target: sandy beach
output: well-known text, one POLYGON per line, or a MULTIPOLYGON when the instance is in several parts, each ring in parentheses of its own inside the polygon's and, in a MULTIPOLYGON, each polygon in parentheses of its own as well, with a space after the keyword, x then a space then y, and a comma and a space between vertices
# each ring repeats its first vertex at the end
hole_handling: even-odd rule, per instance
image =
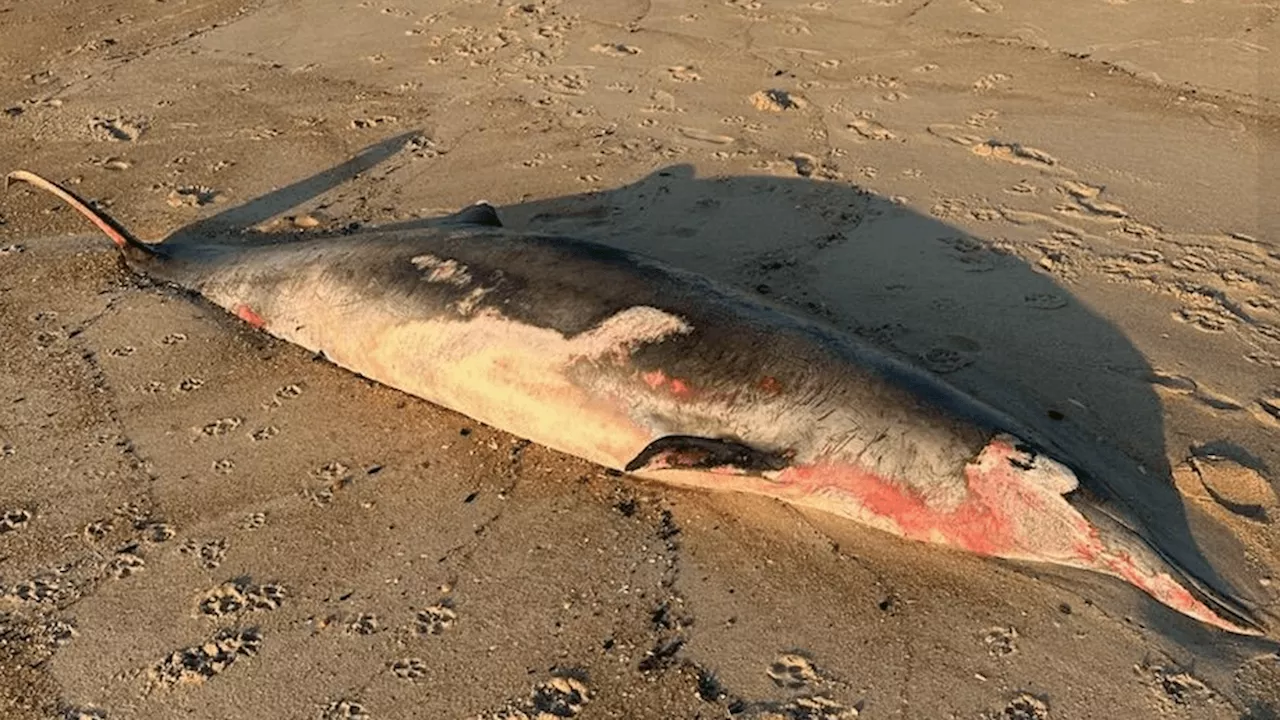
POLYGON ((69 208, 26 185, 0 194, 0 717, 7 719, 751 718, 757 720, 1195 718, 1262 720, 1280 711, 1280 244, 1280 3, 1215 0, 825 0, 453 0, 112 0, 52 3, 0 0, 0 171, 28 169, 65 184, 148 242, 192 226, 210 236, 247 230, 299 234, 421 224, 485 198, 510 228, 582 237, 645 253, 758 295, 887 348, 1031 423, 1072 422, 1113 445, 1118 463, 1141 469, 1132 495, 1193 542, 1216 572, 1273 621, 1270 640, 1219 632, 1157 604, 1136 588, 1097 574, 986 559, 919 544, 761 497, 681 489, 608 472, 361 378, 264 334, 202 300, 131 277, 110 244, 69 208))

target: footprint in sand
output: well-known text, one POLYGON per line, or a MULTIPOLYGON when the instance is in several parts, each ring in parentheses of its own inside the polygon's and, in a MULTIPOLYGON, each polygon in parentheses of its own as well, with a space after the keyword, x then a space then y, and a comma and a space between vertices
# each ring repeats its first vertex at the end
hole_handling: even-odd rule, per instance
POLYGON ((995 119, 999 116, 999 111, 992 109, 985 109, 974 113, 968 116, 965 121, 966 125, 977 128, 985 128, 989 126, 989 122, 995 119))
POLYGON ((1050 716, 1048 701, 1047 697, 1040 697, 1024 692, 1014 696, 1000 711, 983 713, 982 720, 1047 720, 1050 716))
POLYGON ((1061 206, 1057 209, 1060 214, 1097 220, 1121 220, 1129 217, 1128 211, 1120 205, 1103 200, 1098 196, 1104 188, 1086 183, 1073 181, 1066 181, 1061 184, 1059 189, 1072 198, 1074 204, 1061 206))
POLYGON ((1151 265, 1163 262, 1164 258, 1163 254, 1157 250, 1151 249, 1147 249, 1129 252, 1123 258, 1132 263, 1139 265, 1151 265))
POLYGON ((693 66, 680 65, 667 68, 668 77, 677 82, 695 82, 701 80, 701 76, 693 66))
POLYGON ((275 426, 264 426, 266 427, 259 428, 250 433, 250 439, 255 442, 260 442, 268 440, 279 434, 279 429, 275 426))
POLYGON ((139 538, 144 541, 154 543, 163 543, 174 538, 177 530, 170 524, 162 521, 150 519, 136 519, 133 524, 135 529, 139 531, 139 538))
POLYGON ((274 394, 274 400, 279 401, 285 401, 295 399, 301 396, 304 390, 302 386, 298 384, 289 384, 278 389, 274 394))
POLYGON ((451 600, 446 600, 420 611, 415 615, 414 630, 418 635, 437 635, 441 634, 455 623, 458 617, 451 600))
POLYGON ((571 718, 577 716, 589 701, 590 694, 585 673, 572 670, 562 670, 555 673, 550 679, 535 686, 527 699, 507 702, 504 707, 495 712, 474 716, 468 720, 511 720, 540 718, 571 718))
POLYGON ((955 372, 975 363, 975 358, 970 354, 948 347, 936 346, 929 349, 920 355, 921 362, 930 370, 939 374, 945 374, 955 372))
POLYGON ((1153 693, 1168 710, 1205 705, 1219 699, 1211 688, 1189 673, 1176 667, 1168 667, 1160 665, 1150 665, 1145 662, 1136 668, 1141 674, 1153 693))
POLYGON ((228 546, 227 540, 217 539, 200 543, 193 539, 187 539, 179 548, 179 553, 193 557, 201 568, 210 570, 217 569, 221 564, 225 556, 228 546))
POLYGON ((802 655, 794 653, 785 653, 780 655, 774 660, 766 671, 769 677, 780 687, 791 689, 798 689, 819 681, 820 677, 816 668, 810 659, 802 655))
POLYGON ((135 542, 117 550, 113 557, 106 563, 106 569, 109 574, 117 579, 125 579, 145 569, 146 562, 138 552, 138 546, 135 542))
POLYGON ((1188 465, 1211 500, 1232 514, 1259 522, 1270 523, 1270 513, 1276 510, 1278 498, 1269 481, 1258 470, 1229 457, 1212 453, 1193 455, 1188 461, 1188 465))
POLYGON ((1014 142, 1007 142, 991 139, 971 146, 971 150, 975 155, 995 159, 1014 164, 1031 166, 1046 169, 1057 167, 1059 163, 1055 157, 1046 152, 1033 147, 1014 142))
POLYGON ((853 131, 860 136, 865 139, 877 141, 885 141, 897 139, 897 135, 893 132, 878 122, 867 118, 857 118, 847 124, 847 128, 853 131))
POLYGON ((10 599, 25 603, 36 604, 54 604, 64 593, 64 588, 54 574, 40 574, 28 579, 19 581, 7 588, 0 587, 0 598, 10 599))
POLYGON ((321 720, 368 720, 369 714, 360 701, 351 699, 340 699, 331 702, 326 706, 320 716, 321 720))
POLYGON ((566 674, 555 676, 535 687, 528 701, 528 706, 538 718, 546 714, 559 718, 573 717, 580 713, 584 705, 589 701, 590 695, 584 676, 566 674))
POLYGON ((637 55, 642 52, 641 48, 635 46, 619 43, 602 43, 591 46, 590 51, 613 57, 628 57, 637 55))
POLYGON ((1158 388, 1173 393, 1187 396, 1215 410, 1235 411, 1243 409, 1243 405, 1231 398, 1208 389, 1203 386, 1195 380, 1187 376, 1155 370, 1147 376, 1147 380, 1158 388))
POLYGON ((997 14, 1003 11, 1003 5, 995 0, 966 0, 966 4, 972 11, 983 14, 997 14))
POLYGON ((1221 333, 1226 331, 1236 320, 1224 312, 1206 308, 1187 307, 1178 310, 1173 313, 1174 318, 1204 332, 1213 333, 1221 333))
POLYGON ((206 437, 219 437, 227 435, 239 427, 243 424, 243 418, 237 417, 224 417, 207 424, 198 429, 200 435, 206 437))
POLYGON ((346 465, 337 461, 331 461, 311 471, 312 486, 301 489, 300 494, 314 505, 318 507, 324 507, 332 502, 337 492, 346 488, 354 481, 354 475, 346 465))
POLYGON ((780 89, 770 89, 755 92, 748 99, 754 108, 761 111, 774 112, 781 112, 789 110, 798 110, 807 107, 808 103, 804 98, 780 89))
POLYGON ((988 654, 993 657, 1006 657, 1016 652, 1018 633, 1016 629, 1011 626, 1007 627, 995 627, 986 631, 982 638, 983 644, 986 648, 988 654))
POLYGON ((1047 172, 1071 174, 1071 171, 1063 167, 1057 158, 1045 151, 1024 144, 976 136, 968 132, 968 127, 943 123, 931 125, 926 128, 928 133, 969 148, 974 155, 1018 165, 1033 167, 1047 172))
POLYGON ((82 533, 86 540, 93 542, 97 542, 102 540, 114 529, 114 525, 110 519, 89 522, 84 528, 82 533))
POLYGON ((210 187, 197 185, 177 187, 171 190, 166 199, 168 205, 175 208, 186 207, 191 208, 202 207, 212 204, 221 202, 225 200, 224 194, 210 187))
POLYGON ((1043 293, 1031 293, 1024 295, 1024 304, 1029 307, 1042 310, 1055 310, 1063 308, 1067 306, 1068 302, 1065 296, 1061 294, 1045 292, 1043 293))
POLYGON ((696 128, 688 127, 683 127, 678 129, 682 136, 690 139, 717 145, 728 145, 735 142, 736 138, 696 128))
POLYGON ((428 666, 424 660, 414 657, 410 657, 397 660, 391 663, 389 667, 393 675, 400 679, 411 681, 417 680, 423 677, 427 674, 428 666))
POLYGON ((26 509, 20 508, 7 510, 0 513, 0 535, 21 529, 27 526, 32 518, 32 513, 26 509))
POLYGON ((1274 427, 1280 427, 1280 387, 1270 389, 1256 401, 1254 415, 1261 423, 1274 427))
POLYGON ((372 635, 378 632, 381 628, 381 624, 377 615, 373 613, 360 613, 346 624, 345 631, 350 634, 361 635, 372 635))
POLYGON ((150 668, 149 674, 152 681, 159 686, 168 687, 183 684, 200 684, 222 673, 242 658, 255 656, 260 649, 263 637, 258 630, 250 628, 237 630, 229 629, 220 630, 207 640, 199 644, 177 650, 150 668))
POLYGON ((95 117, 89 123, 90 134, 96 140, 131 142, 137 140, 147 127, 147 121, 140 119, 110 118, 95 117))
POLYGON ((248 578, 239 578, 224 583, 204 593, 197 602, 197 610, 199 614, 210 617, 220 617, 228 615, 236 615, 250 611, 263 611, 279 609, 287 595, 285 589, 279 585, 270 583, 261 585, 254 583, 248 578))
POLYGON ((988 91, 1005 84, 1012 79, 1012 76, 1004 73, 996 72, 979 77, 972 85, 973 91, 980 92, 988 91))
POLYGON ((1169 262, 1170 266, 1176 269, 1191 272, 1212 272, 1214 269, 1213 263, 1200 256, 1193 253, 1189 253, 1169 262))

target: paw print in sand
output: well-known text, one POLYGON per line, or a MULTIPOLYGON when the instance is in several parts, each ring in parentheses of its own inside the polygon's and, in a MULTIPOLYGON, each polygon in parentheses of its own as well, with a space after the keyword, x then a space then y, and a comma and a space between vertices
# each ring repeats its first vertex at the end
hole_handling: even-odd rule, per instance
POLYGON ((415 626, 416 632, 421 635, 436 635, 440 634, 453 625, 457 618, 457 614, 448 600, 417 612, 415 626))
POLYGON ((561 671, 546 681, 536 685, 527 700, 513 703, 496 712, 476 717, 471 720, 550 720, 554 718, 571 718, 577 716, 589 700, 590 696, 584 673, 572 671, 561 671))
POLYGON ((380 628, 380 624, 378 616, 372 613, 360 613, 347 624, 345 629, 348 633, 362 635, 371 635, 377 632, 380 628))
POLYGON ((187 539, 178 550, 181 554, 193 556, 202 568, 213 570, 220 566, 227 549, 227 541, 220 539, 207 541, 203 543, 199 543, 193 539, 187 539))
POLYGON ((249 611, 274 610, 280 607, 286 595, 285 588, 275 584, 257 585, 247 578, 241 578, 225 582, 205 593, 198 602, 197 607, 200 613, 207 616, 218 617, 249 611))
POLYGON ((816 682, 820 679, 817 671, 811 660, 801 655, 793 653, 785 653, 778 656, 767 670, 767 674, 778 686, 790 689, 797 689, 816 682))
POLYGON ((103 540, 114 528, 113 523, 109 520, 99 520, 88 523, 85 527, 83 531, 85 539, 94 542, 103 540))
POLYGON ((137 544, 130 544, 118 550, 106 566, 107 571, 114 577, 118 579, 128 578, 144 569, 146 564, 144 559, 137 552, 138 548, 137 544))
POLYGON ((17 508, 11 510, 3 511, 0 515, 0 534, 4 534, 10 532, 21 529, 27 525, 32 518, 32 513, 25 509, 17 508))
POLYGON ((249 435, 254 442, 260 442, 271 439, 279 433, 279 429, 274 426, 266 426, 255 430, 249 435))
POLYGON ((0 596, 10 598, 21 602, 37 604, 54 603, 64 588, 54 575, 38 575, 30 579, 19 581, 4 591, 0 596))
POLYGON ((238 428, 243 423, 243 419, 238 417, 226 417, 211 422, 201 427, 199 431, 202 436, 209 437, 215 437, 224 436, 238 428))
POLYGON ((986 647, 988 654, 994 657, 1003 657, 1015 653, 1017 649, 1016 642, 1018 635, 1017 629, 1011 627, 997 627, 989 629, 983 637, 983 643, 986 647))
POLYGON ((320 714, 320 720, 368 720, 369 714, 362 704, 355 700, 341 699, 329 703, 320 714))
POLYGON ((179 684, 199 684, 223 672, 241 658, 256 655, 261 646, 262 636, 255 628, 239 630, 223 629, 203 643, 175 651, 150 669, 151 679, 160 685, 169 687, 179 684))
POLYGON ((142 520, 134 523, 134 528, 140 533, 140 539, 153 543, 161 543, 166 542, 171 539, 176 535, 176 531, 173 526, 163 521, 151 520, 142 520))
POLYGON ((1028 693, 1020 693, 1009 701, 1004 708, 997 712, 983 714, 983 720, 1046 720, 1049 716, 1049 708, 1046 701, 1028 693))
POLYGON ((397 660, 390 664, 391 672, 398 678, 404 680, 416 680, 425 676, 428 668, 425 662, 418 658, 406 658, 397 660))

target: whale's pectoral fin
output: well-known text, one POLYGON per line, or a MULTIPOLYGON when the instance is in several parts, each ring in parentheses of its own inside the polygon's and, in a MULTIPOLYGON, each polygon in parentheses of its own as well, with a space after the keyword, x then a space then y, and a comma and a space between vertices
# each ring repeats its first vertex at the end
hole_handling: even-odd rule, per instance
POLYGON ((447 224, 487 226, 492 227, 504 227, 495 209, 487 201, 480 201, 449 216, 443 221, 447 224))
POLYGON ((670 435, 653 441, 625 466, 626 472, 638 472, 668 469, 699 470, 728 474, 759 476, 785 469, 791 463, 791 452, 763 450, 732 440, 680 435, 670 435))

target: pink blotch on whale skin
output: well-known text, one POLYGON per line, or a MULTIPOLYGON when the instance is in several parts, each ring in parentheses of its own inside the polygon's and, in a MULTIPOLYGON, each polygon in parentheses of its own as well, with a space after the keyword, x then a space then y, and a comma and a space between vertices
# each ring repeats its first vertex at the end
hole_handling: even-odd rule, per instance
POLYGON ((808 489, 836 488, 851 495, 853 500, 868 513, 893 520, 901 535, 909 539, 925 542, 939 542, 985 555, 997 555, 1016 546, 1016 528, 1009 520, 972 495, 954 509, 940 510, 929 507, 921 497, 908 488, 850 465, 819 464, 786 468, 778 478, 778 483, 799 485, 808 489))
POLYGON ((651 389, 657 390, 665 386, 670 393, 678 398, 684 399, 693 395, 694 391, 687 381, 680 378, 670 378, 661 370, 644 371, 639 376, 651 389))
POLYGON ((679 378, 672 378, 669 382, 669 388, 672 394, 678 397, 689 397, 693 392, 692 388, 683 380, 679 378))
POLYGON ((266 324, 266 320, 246 304, 241 303, 235 306, 234 311, 235 315, 253 327, 259 329, 263 328, 266 324))

